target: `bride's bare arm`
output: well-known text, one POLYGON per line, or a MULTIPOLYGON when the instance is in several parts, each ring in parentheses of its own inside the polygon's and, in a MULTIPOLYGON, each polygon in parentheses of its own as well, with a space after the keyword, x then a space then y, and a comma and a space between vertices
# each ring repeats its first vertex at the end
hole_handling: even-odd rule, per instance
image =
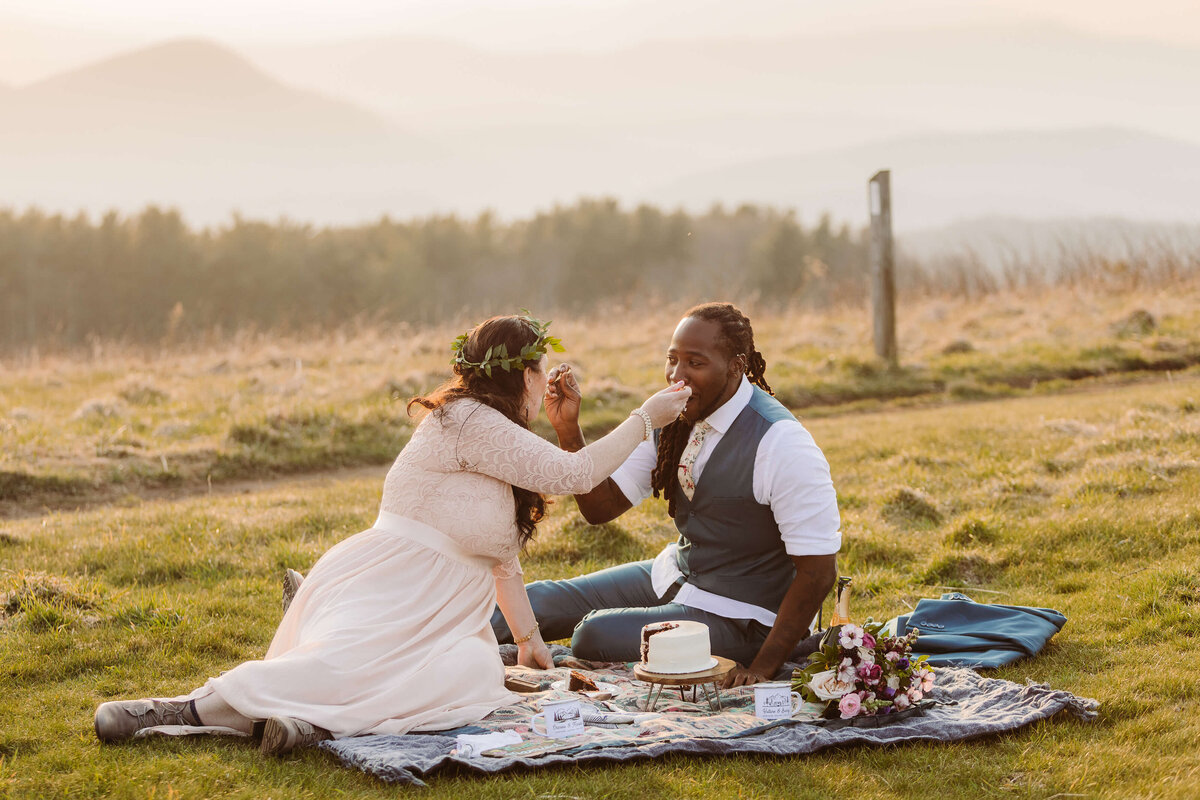
POLYGON ((523 575, 518 571, 504 577, 497 576, 495 580, 497 598, 497 602, 514 639, 522 638, 533 632, 528 640, 518 644, 518 664, 537 669, 549 669, 554 667, 549 649, 544 642, 542 637, 524 585, 523 575))

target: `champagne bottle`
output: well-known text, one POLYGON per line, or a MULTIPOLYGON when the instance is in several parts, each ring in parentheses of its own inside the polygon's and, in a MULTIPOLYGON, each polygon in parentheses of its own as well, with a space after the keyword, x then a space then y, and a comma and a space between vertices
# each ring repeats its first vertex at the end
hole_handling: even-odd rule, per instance
POLYGON ((830 623, 831 627, 853 623, 849 611, 849 587, 852 581, 851 576, 840 576, 837 582, 835 604, 830 623))

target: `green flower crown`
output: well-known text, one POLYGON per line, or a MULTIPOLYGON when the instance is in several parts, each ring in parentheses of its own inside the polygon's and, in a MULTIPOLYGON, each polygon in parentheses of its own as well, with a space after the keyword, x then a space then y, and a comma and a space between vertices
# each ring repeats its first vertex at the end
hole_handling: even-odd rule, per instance
POLYGON ((463 351, 470 332, 459 335, 451 345, 451 349, 455 354, 450 363, 455 366, 474 369, 478 375, 479 371, 491 378, 493 367, 500 367, 507 373, 513 368, 523 369, 526 363, 537 363, 550 350, 562 353, 565 349, 559 338, 548 335, 549 321, 543 322, 531 317, 528 311, 524 310, 521 318, 537 335, 537 341, 523 346, 519 354, 510 356, 504 343, 488 348, 480 362, 473 362, 467 359, 463 351))

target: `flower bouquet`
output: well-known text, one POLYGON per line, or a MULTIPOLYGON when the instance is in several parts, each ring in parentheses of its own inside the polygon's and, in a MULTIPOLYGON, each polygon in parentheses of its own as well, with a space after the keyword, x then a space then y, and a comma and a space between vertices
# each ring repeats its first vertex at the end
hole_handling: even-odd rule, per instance
POLYGON ((912 657, 911 649, 918 636, 916 629, 901 637, 882 636, 884 624, 867 620, 863 626, 844 624, 823 639, 821 648, 810 656, 809 666, 794 671, 791 685, 806 701, 827 706, 823 716, 833 719, 852 720, 862 717, 881 717, 873 722, 882 723, 884 715, 894 715, 920 706, 923 698, 933 688, 934 672, 925 664, 927 656, 912 657))

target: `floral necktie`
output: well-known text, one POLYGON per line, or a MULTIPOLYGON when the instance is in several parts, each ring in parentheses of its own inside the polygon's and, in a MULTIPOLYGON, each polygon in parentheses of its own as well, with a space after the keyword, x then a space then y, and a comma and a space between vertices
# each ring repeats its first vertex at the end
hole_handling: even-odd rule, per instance
POLYGON ((695 425, 692 431, 688 442, 681 455, 678 471, 679 482, 685 494, 689 500, 693 499, 695 488, 695 477, 693 471, 695 463, 707 433, 714 429, 706 421, 700 420, 695 425))

